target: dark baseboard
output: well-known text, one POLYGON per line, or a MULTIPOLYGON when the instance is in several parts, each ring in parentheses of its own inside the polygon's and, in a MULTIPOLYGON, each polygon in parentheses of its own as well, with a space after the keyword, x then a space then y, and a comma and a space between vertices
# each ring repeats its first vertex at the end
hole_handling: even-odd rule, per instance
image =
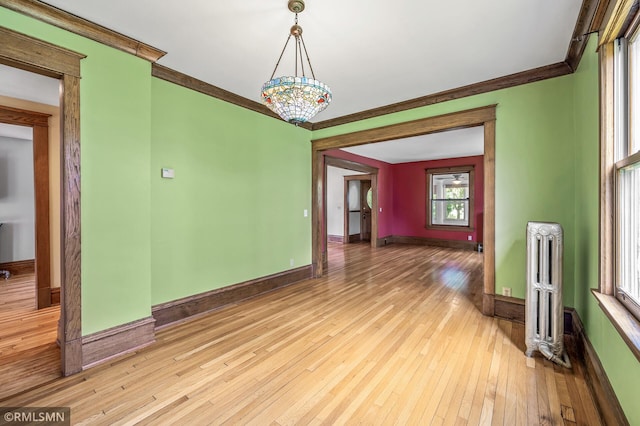
MULTIPOLYGON (((607 425, 625 425, 629 424, 597 355, 586 334, 581 321, 575 309, 568 307, 564 307, 564 334, 572 336, 576 346, 575 351, 585 368, 585 378, 603 421, 607 425)), ((525 300, 517 298, 494 295, 484 295, 493 296, 494 304, 494 316, 508 320, 521 323, 525 323, 525 300)))
POLYGON ((494 299, 494 316, 516 322, 524 324, 525 320, 525 300, 517 298, 497 295, 493 295, 494 299))
POLYGON ((82 336, 82 363, 83 369, 91 367, 109 360, 120 355, 140 349, 155 342, 154 327, 155 321, 153 317, 148 317, 142 319, 108 329, 86 336, 82 336))
POLYGON ((13 275, 18 275, 30 273, 35 273, 35 259, 30 259, 28 260, 14 261, 12 262, 0 263, 0 270, 5 270, 9 271, 13 275))
POLYGON ((156 329, 162 327, 182 321, 195 315, 201 314, 221 307, 228 304, 233 303, 265 293, 274 289, 307 279, 312 278, 312 265, 302 267, 218 289, 169 302, 156 305, 152 307, 152 315, 155 320, 156 329))
POLYGON ((593 397, 604 424, 609 425, 630 425, 610 383, 603 367, 595 351, 584 330, 583 324, 576 311, 572 308, 565 308, 565 314, 569 312, 572 319, 572 326, 574 339, 576 346, 576 353, 582 357, 581 360, 585 368, 585 379, 593 397))
POLYGON ((477 250, 477 242, 456 240, 447 240, 423 237, 401 236, 393 235, 378 239, 378 245, 380 246, 393 243, 400 244, 425 245, 431 246, 466 250, 473 251, 477 250))
POLYGON ((361 235, 359 234, 355 234, 353 235, 349 235, 348 237, 348 241, 349 243, 353 243, 361 241, 361 235))
POLYGON ((327 235, 327 238, 328 242, 332 242, 343 243, 344 241, 344 237, 341 235, 327 235))
POLYGON ((51 305, 59 305, 60 303, 60 287, 55 287, 50 289, 51 301, 51 305))
MULTIPOLYGON (((525 323, 525 300, 523 299, 498 295, 493 295, 494 301, 494 316, 523 324, 525 323)), ((572 314, 573 308, 564 307, 564 334, 572 335, 574 331, 572 314)))

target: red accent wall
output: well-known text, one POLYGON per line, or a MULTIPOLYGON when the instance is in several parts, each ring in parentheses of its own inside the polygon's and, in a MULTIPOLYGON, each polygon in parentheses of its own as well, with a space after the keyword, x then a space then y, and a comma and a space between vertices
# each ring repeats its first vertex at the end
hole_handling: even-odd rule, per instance
POLYGON ((391 165, 393 184, 393 209, 392 234, 396 236, 407 236, 433 238, 451 240, 467 240, 468 235, 472 235, 472 242, 482 242, 483 207, 484 203, 483 156, 473 156, 448 159, 396 164, 391 165), (426 200, 427 188, 426 169, 459 166, 467 165, 473 165, 475 169, 474 176, 475 197, 474 208, 474 231, 446 231, 426 229, 426 200))
POLYGON ((447 159, 396 164, 392 164, 350 153, 337 149, 325 151, 324 155, 357 162, 378 168, 378 208, 382 208, 382 212, 378 211, 378 239, 393 235, 467 241, 467 236, 471 235, 474 242, 482 242, 482 234, 484 199, 483 156, 460 157, 447 159), (463 231, 443 231, 426 229, 426 169, 458 166, 473 165, 475 169, 475 189, 474 218, 475 230, 471 232, 463 231))

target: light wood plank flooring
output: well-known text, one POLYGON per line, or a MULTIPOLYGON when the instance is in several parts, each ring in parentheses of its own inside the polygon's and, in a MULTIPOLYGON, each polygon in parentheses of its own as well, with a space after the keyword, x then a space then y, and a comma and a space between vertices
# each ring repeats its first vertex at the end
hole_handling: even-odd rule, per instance
POLYGON ((21 391, 43 384, 60 377, 60 352, 56 343, 57 333, 57 325, 60 311, 59 306, 36 310, 36 295, 34 274, 13 275, 8 281, 0 278, 0 400, 21 391))
POLYGON ((440 248, 393 245, 374 250, 362 244, 331 245, 329 276, 296 284, 216 311, 188 322, 159 331, 155 345, 76 375, 61 379, 2 401, 3 406, 70 406, 73 424, 244 424, 267 425, 304 424, 434 424, 477 425, 600 424, 579 363, 573 358, 574 368, 567 371, 539 357, 527 358, 524 354, 524 326, 482 316, 475 304, 482 281, 481 254, 440 248))

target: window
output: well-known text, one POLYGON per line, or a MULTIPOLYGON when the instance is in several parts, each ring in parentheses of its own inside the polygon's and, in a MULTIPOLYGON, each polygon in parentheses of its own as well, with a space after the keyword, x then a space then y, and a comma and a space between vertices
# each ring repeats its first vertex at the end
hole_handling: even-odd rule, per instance
POLYGON ((615 267, 614 278, 616 298, 640 320, 640 151, 640 89, 640 43, 638 32, 634 30, 631 34, 617 39, 614 43, 614 154, 613 180, 614 184, 615 250, 615 267))
POLYGON ((592 291, 602 309, 635 356, 640 361, 640 310, 639 278, 640 254, 640 207, 639 203, 640 173, 640 44, 637 36, 640 17, 636 1, 612 2, 613 8, 598 28, 600 83, 600 224, 599 242, 600 246, 599 290, 592 291))
POLYGON ((473 229, 473 209, 474 189, 473 182, 474 174, 473 166, 432 169, 426 169, 427 203, 427 228, 452 230, 459 229, 468 231, 473 229))

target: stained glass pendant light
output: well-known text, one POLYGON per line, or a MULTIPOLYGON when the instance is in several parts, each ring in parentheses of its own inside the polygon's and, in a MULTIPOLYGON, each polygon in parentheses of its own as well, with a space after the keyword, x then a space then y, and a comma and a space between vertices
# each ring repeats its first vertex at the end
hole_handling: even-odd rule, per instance
POLYGON ((288 5, 289 10, 295 14, 295 21, 269 81, 263 84, 261 93, 262 103, 277 114, 284 120, 297 125, 308 121, 328 106, 332 99, 332 95, 328 85, 316 80, 302 35, 302 27, 298 25, 298 14, 304 10, 305 5, 303 0, 289 0, 288 5), (292 35, 295 39, 295 75, 274 78, 278 67, 292 35), (303 51, 312 77, 306 77, 303 51))

